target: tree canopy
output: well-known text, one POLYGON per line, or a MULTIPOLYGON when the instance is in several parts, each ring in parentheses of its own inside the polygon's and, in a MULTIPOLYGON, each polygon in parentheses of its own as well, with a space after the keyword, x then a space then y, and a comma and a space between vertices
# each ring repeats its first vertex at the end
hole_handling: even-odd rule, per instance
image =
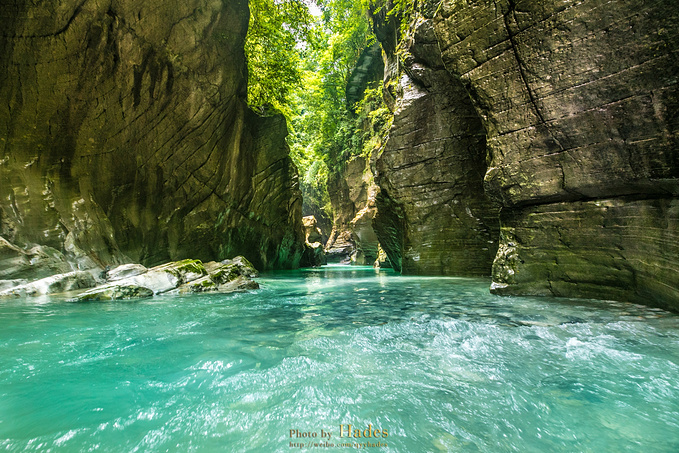
MULTIPOLYGON (((288 139, 291 155, 299 170, 306 211, 310 210, 317 216, 332 218, 327 183, 330 174, 340 171, 342 164, 353 155, 363 152, 363 138, 359 132, 360 124, 368 114, 362 103, 362 117, 347 107, 346 90, 348 79, 363 50, 375 41, 367 12, 370 0, 314 0, 312 14, 305 0, 250 0, 251 19, 246 44, 249 71, 248 102, 253 109, 262 113, 276 111, 286 115, 290 132, 288 139)), ((373 90, 369 93, 373 101, 382 94, 373 90)))

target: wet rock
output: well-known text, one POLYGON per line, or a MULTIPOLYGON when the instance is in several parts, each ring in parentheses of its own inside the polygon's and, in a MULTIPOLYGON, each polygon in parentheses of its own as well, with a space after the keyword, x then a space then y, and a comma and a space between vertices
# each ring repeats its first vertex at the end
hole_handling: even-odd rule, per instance
POLYGON ((223 260, 220 264, 227 267, 232 266, 237 270, 238 274, 250 278, 256 278, 259 274, 255 268, 252 263, 242 256, 238 256, 232 259, 223 260))
POLYGON ((118 300, 126 300, 152 297, 154 293, 151 289, 144 287, 132 285, 108 285, 110 286, 99 287, 92 290, 81 293, 74 301, 85 302, 118 300))
POLYGON ((221 283, 218 283, 209 276, 206 276, 183 285, 178 288, 176 292, 181 294, 188 293, 200 293, 205 292, 226 293, 255 289, 259 289, 259 284, 246 276, 232 274, 233 276, 232 280, 226 280, 220 279, 221 283))
POLYGON ((106 280, 110 282, 120 280, 122 279, 139 275, 146 273, 148 270, 146 267, 140 264, 125 264, 117 267, 106 272, 106 280))
POLYGON ((225 293, 249 289, 258 289, 259 285, 251 279, 258 275, 258 273, 251 264, 244 257, 240 256, 230 260, 226 260, 220 263, 212 262, 204 264, 208 274, 177 287, 177 292, 182 293, 211 292, 218 292, 225 293))
POLYGON ((13 287, 0 292, 0 297, 13 297, 36 296, 54 294, 80 289, 95 287, 96 281, 90 272, 75 271, 56 275, 13 287))

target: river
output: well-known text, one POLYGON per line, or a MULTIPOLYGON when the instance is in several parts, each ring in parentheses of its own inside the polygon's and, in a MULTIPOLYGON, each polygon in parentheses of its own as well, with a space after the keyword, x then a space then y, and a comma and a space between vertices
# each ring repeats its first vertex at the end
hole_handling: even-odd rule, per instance
POLYGON ((164 296, 130 302, 76 303, 57 297, 0 301, 0 448, 11 451, 214 452, 364 451, 381 452, 679 452, 679 315, 628 303, 549 298, 501 297, 488 293, 488 279, 409 277, 367 267, 328 266, 323 268, 269 273, 259 278, 261 290, 227 295, 164 296))

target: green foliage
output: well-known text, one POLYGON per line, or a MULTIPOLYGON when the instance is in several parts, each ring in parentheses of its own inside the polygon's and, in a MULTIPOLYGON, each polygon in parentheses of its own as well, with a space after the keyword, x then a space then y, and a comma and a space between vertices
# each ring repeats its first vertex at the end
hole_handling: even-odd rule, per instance
POLYGON ((392 123, 393 115, 384 103, 382 94, 383 86, 381 82, 375 87, 366 89, 363 98, 356 106, 355 111, 358 118, 359 128, 356 134, 360 134, 362 142, 361 155, 369 159, 373 151, 381 148, 384 140, 392 123))
POLYGON ((249 0, 250 12, 250 20, 245 49, 248 66, 248 104, 263 113, 270 109, 277 110, 289 114, 290 93, 300 85, 301 78, 300 43, 314 44, 313 27, 313 19, 305 3, 301 0, 249 0))
POLYGON ((398 21, 399 29, 399 42, 404 37, 408 28, 409 22, 413 12, 414 12, 418 3, 414 0, 370 0, 369 6, 374 15, 386 8, 386 16, 388 20, 394 20, 398 21))
POLYGON ((375 42, 367 12, 370 0, 317 0, 321 13, 318 17, 312 16, 302 0, 250 0, 251 18, 246 47, 249 70, 248 103, 262 114, 274 109, 286 115, 290 132, 288 139, 292 158, 299 170, 301 187, 304 197, 305 210, 330 220, 332 216, 327 185, 331 175, 340 172, 346 161, 358 154, 368 155, 381 141, 373 136, 377 130, 382 136, 390 124, 390 114, 381 101, 381 88, 367 89, 365 98, 354 112, 347 108, 346 89, 350 75, 364 49, 375 42))

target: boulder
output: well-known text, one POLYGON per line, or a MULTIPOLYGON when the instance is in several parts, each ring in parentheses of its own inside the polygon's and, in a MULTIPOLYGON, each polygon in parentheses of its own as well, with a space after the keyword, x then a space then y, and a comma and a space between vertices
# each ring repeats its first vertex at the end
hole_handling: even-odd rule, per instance
MULTIPOLYGON (((238 256, 232 259, 223 260, 220 264, 223 266, 233 266, 237 271, 241 275, 246 277, 253 278, 257 277, 259 274, 255 268, 252 263, 242 256, 238 256)), ((219 270, 219 268, 216 269, 219 270)))
POLYGON ((145 287, 133 285, 108 285, 106 286, 98 287, 80 294, 74 301, 84 302, 97 301, 126 300, 152 297, 155 293, 150 289, 145 287))
POLYGON ((117 267, 106 272, 106 280, 110 282, 121 280, 130 277, 132 277, 146 273, 148 270, 146 267, 140 264, 133 264, 127 264, 121 265, 117 267))
POLYGON ((36 296, 60 293, 79 289, 95 287, 96 281, 91 273, 82 271, 75 271, 63 274, 59 274, 32 282, 13 287, 0 292, 0 297, 9 297, 36 296))
POLYGON ((143 266, 133 265, 125 265, 108 272, 116 271, 114 275, 129 273, 135 274, 105 284, 79 295, 75 300, 80 301, 129 299, 157 294, 172 293, 227 292, 255 289, 260 286, 250 278, 258 276, 258 272, 250 262, 241 255, 232 259, 221 262, 208 262, 204 264, 199 260, 185 260, 168 263, 148 269, 141 274, 143 266))
POLYGON ((327 259, 325 251, 322 243, 318 242, 312 243, 305 243, 305 252, 301 263, 303 267, 318 267, 327 264, 327 259))
POLYGON ((305 238, 306 242, 310 244, 316 242, 322 242, 322 233, 319 227, 318 229, 316 218, 312 215, 306 216, 302 219, 305 232, 305 238))

